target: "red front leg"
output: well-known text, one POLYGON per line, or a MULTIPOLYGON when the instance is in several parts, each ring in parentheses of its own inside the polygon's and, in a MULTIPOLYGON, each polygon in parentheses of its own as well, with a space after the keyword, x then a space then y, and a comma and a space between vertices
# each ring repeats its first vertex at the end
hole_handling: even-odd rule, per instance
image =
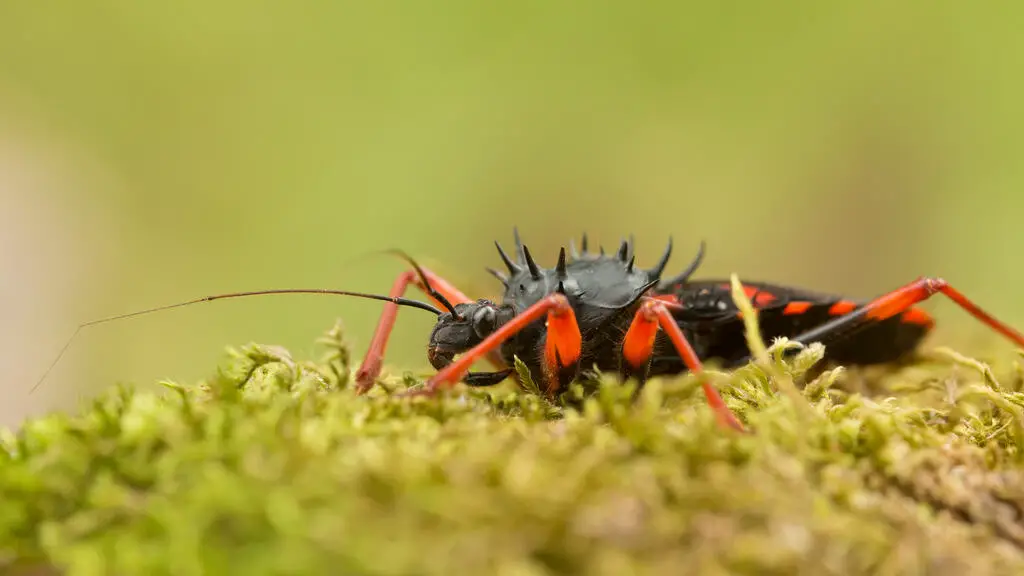
POLYGON ((550 396, 557 388, 561 371, 576 364, 580 358, 582 346, 582 339, 574 312, 564 295, 556 293, 548 296, 525 310, 429 379, 424 390, 414 393, 418 395, 429 395, 441 388, 447 388, 455 385, 465 377, 473 363, 488 354, 496 350, 509 338, 527 326, 547 315, 547 337, 545 347, 545 378, 547 383, 546 390, 550 396))
POLYGON ((700 377, 703 390, 720 426, 745 432, 744 427, 728 407, 715 388, 710 385, 703 376, 703 365, 669 310, 670 303, 658 298, 646 298, 637 313, 623 341, 622 353, 623 358, 632 369, 646 375, 650 359, 653 352, 659 328, 667 334, 681 357, 691 372, 700 377))
MULTIPOLYGON (((363 361, 356 374, 357 394, 363 394, 371 388, 380 373, 387 344, 400 307, 396 304, 388 302, 385 306, 363 361)), ((423 275, 431 287, 454 305, 472 302, 469 298, 450 283, 427 269, 421 268, 423 275)), ((401 274, 395 281, 389 293, 391 297, 402 297, 410 284, 414 285, 426 294, 439 306, 443 308, 443 304, 437 299, 430 295, 430 291, 414 269, 401 274)))

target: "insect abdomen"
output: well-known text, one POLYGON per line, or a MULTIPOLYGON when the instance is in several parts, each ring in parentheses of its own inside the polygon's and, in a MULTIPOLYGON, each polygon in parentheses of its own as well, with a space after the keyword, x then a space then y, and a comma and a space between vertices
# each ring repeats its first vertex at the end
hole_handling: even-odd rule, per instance
MULTIPOLYGON (((933 326, 932 318, 921 309, 913 308, 905 312, 883 320, 869 321, 847 333, 822 339, 828 359, 838 363, 867 365, 896 361, 913 351, 933 326)), ((832 302, 814 303, 793 300, 780 308, 762 310, 759 316, 763 337, 767 340, 782 336, 792 338, 855 310, 859 304, 848 300, 840 300, 832 302)))

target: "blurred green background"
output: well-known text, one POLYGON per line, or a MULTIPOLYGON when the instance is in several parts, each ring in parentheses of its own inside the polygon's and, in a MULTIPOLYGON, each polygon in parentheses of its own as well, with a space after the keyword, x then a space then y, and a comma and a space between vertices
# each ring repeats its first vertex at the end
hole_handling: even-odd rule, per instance
MULTIPOLYGON (((7 2, 0 4, 0 268, 4 424, 46 409, 74 407, 83 396, 118 381, 149 384, 163 377, 187 382, 208 375, 226 346, 254 341, 287 345, 301 358, 320 353, 312 342, 340 316, 357 354, 362 355, 380 310, 379 303, 312 296, 279 296, 202 305, 87 330, 37 395, 26 394, 77 322, 216 292, 277 287, 327 287, 386 292, 402 263, 373 251, 403 247, 475 296, 495 296, 497 284, 482 268, 498 262, 491 241, 509 241, 514 223, 542 262, 553 264, 559 246, 584 230, 610 247, 632 231, 643 265, 656 258, 669 234, 675 238, 678 270, 703 238, 710 244, 703 274, 780 281, 867 298, 924 274, 942 275, 995 313, 1024 326, 1018 259, 1024 129, 1021 4, 986 4, 984 9, 950 2, 744 3, 202 2, 154 3, 96 0, 78 3, 7 2)), ((431 316, 405 310, 387 359, 404 368, 422 369, 431 316)), ((945 340, 988 340, 986 331, 949 303, 932 301, 945 340)))

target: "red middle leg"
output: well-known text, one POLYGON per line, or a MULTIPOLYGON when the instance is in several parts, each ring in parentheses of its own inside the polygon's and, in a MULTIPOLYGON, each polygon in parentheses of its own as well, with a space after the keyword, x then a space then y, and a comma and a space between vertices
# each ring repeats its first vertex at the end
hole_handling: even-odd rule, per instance
POLYGON ((703 376, 703 365, 668 309, 671 303, 663 299, 653 298, 646 298, 634 317, 633 321, 623 341, 622 355, 629 367, 645 376, 654 348, 659 328, 667 334, 689 370, 700 378, 703 390, 719 424, 724 427, 742 431, 746 430, 728 407, 715 388, 710 385, 703 376))

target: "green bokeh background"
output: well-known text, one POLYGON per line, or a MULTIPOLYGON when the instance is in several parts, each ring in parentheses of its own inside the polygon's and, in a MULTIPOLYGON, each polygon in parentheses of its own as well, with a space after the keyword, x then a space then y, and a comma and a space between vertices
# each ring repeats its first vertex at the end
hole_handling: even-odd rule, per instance
MULTIPOLYGON (((206 375, 228 345, 256 341, 289 345, 300 357, 315 353, 313 340, 341 316, 357 353, 362 355, 381 307, 376 303, 317 297, 273 297, 203 305, 85 331, 38 395, 26 393, 78 321, 223 291, 281 287, 327 287, 386 292, 402 265, 378 250, 403 247, 475 296, 495 296, 497 285, 482 268, 497 263, 492 240, 509 241, 514 223, 542 262, 553 264, 558 247, 585 230, 609 247, 634 232, 642 265, 652 262, 672 234, 680 268, 702 238, 710 244, 703 274, 780 281, 867 298, 924 274, 940 274, 1004 318, 1024 326, 1018 259, 1024 129, 1021 4, 993 3, 982 8, 954 2, 768 3, 179 2, 170 4, 97 0, 79 3, 5 2, 0 7, 0 191, 3 196, 4 419, 77 404, 82 396, 117 381, 193 380, 206 375)), ((388 357, 403 368, 422 369, 430 316, 405 310, 388 357)), ((944 341, 989 338, 949 302, 927 304, 942 319, 944 341)))

